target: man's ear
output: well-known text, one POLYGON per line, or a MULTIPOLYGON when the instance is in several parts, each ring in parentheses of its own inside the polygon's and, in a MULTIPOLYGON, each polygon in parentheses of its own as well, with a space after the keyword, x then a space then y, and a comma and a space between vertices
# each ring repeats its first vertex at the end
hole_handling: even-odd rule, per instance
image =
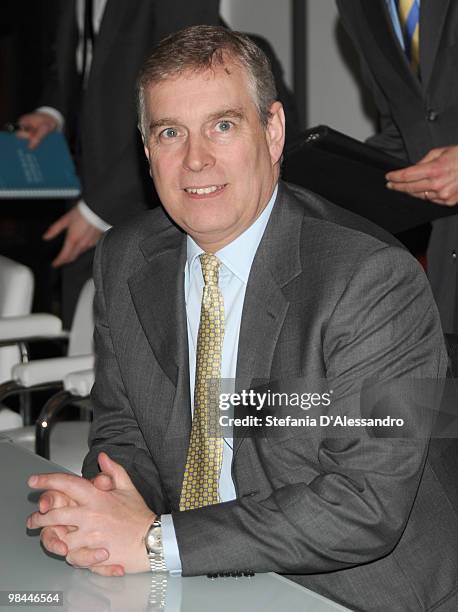
POLYGON ((137 128, 140 134, 144 150, 144 152, 149 163, 149 151, 145 137, 140 120, 137 124, 137 128))
POLYGON ((146 142, 145 137, 140 127, 138 128, 140 132, 144 150, 145 155, 149 163, 149 160, 150 156, 148 147, 146 142))
POLYGON ((139 128, 143 145, 144 151, 147 161, 148 167, 148 171, 151 178, 153 178, 150 161, 150 151, 143 133, 139 128))
POLYGON ((283 151, 285 139, 285 116, 282 104, 278 101, 275 101, 270 108, 270 115, 266 129, 267 141, 273 166, 280 161, 283 151))

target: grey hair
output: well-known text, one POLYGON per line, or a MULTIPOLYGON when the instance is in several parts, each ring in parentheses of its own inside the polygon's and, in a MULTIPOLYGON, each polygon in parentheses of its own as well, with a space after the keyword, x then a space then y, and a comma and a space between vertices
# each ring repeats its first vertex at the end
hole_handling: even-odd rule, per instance
POLYGON ((188 27, 163 39, 144 62, 137 81, 137 102, 138 126, 144 139, 147 134, 145 111, 145 90, 151 85, 167 78, 179 75, 188 70, 198 72, 211 69, 218 65, 223 66, 229 58, 246 70, 249 85, 261 122, 265 127, 270 117, 270 107, 277 98, 277 91, 269 60, 265 54, 247 35, 218 26, 198 25, 188 27))

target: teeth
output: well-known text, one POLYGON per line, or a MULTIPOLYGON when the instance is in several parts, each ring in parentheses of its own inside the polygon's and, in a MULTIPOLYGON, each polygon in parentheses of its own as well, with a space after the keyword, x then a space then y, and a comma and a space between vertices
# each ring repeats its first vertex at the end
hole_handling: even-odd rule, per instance
POLYGON ((196 194, 201 195, 213 193, 222 188, 221 186, 208 186, 210 187, 200 188, 186 188, 185 191, 192 194, 196 194))

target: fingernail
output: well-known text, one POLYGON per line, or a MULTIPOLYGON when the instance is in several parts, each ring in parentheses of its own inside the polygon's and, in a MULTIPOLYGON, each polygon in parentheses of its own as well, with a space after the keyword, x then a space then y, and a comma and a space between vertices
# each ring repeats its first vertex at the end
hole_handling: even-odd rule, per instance
POLYGON ((32 476, 30 476, 28 480, 28 485, 31 486, 35 486, 38 481, 38 477, 34 475, 32 476))
POLYGON ((31 527, 31 520, 29 517, 26 522, 26 525, 29 530, 31 527))
POLYGON ((124 575, 124 571, 120 568, 118 568, 114 570, 113 573, 114 576, 122 577, 124 575))
POLYGON ((389 181, 386 185, 386 186, 388 189, 392 189, 392 183, 390 182, 389 181))
POLYGON ((99 550, 95 551, 95 556, 96 560, 100 562, 105 560, 108 558, 108 554, 107 551, 103 550, 99 550))

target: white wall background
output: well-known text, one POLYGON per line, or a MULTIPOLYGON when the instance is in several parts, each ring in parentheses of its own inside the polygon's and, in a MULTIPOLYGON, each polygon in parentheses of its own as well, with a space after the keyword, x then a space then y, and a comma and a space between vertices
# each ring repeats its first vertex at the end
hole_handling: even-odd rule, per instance
POLYGON ((374 107, 369 95, 364 95, 366 108, 363 107, 363 97, 357 79, 359 78, 358 61, 352 46, 342 26, 338 27, 338 13, 334 0, 307 0, 307 58, 308 118, 309 125, 327 124, 358 139, 363 139, 374 133, 374 107), (347 60, 353 67, 352 71, 342 55, 347 56, 347 60))
MULTIPOLYGON (((355 52, 342 27, 338 28, 338 14, 334 0, 303 0, 307 6, 306 34, 307 44, 308 127, 325 123, 358 139, 363 139, 375 132, 374 120, 375 112, 369 94, 363 97, 358 79, 358 62, 355 52)), ((292 68, 292 42, 291 38, 292 4, 291 0, 221 0, 221 14, 228 24, 235 29, 260 34, 267 38, 274 48, 283 66, 286 82, 292 88, 293 79, 292 68)))
POLYGON ((291 15, 291 4, 289 0, 221 0, 220 11, 223 18, 233 29, 258 34, 266 38, 272 45, 283 67, 286 82, 291 88, 292 84, 291 39, 290 33, 291 15))

